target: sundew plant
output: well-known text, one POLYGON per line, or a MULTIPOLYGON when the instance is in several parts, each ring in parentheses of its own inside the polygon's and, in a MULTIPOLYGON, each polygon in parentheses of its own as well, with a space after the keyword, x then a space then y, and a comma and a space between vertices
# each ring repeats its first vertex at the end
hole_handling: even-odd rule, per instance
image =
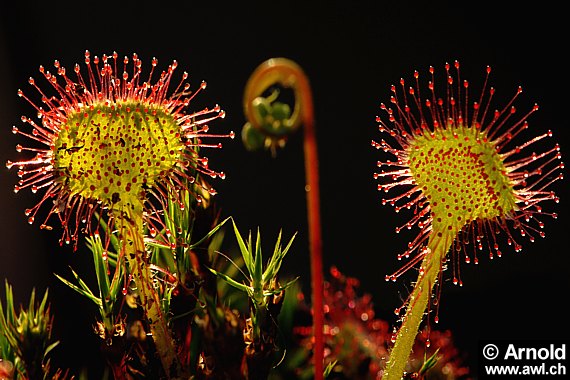
POLYGON ((399 379, 405 371, 406 363, 425 311, 438 308, 439 296, 432 297, 435 288, 441 285, 442 268, 450 262, 454 284, 461 284, 459 269, 460 261, 477 263, 479 251, 487 251, 490 256, 501 256, 501 239, 516 252, 522 249, 521 239, 531 240, 544 236, 544 218, 557 218, 557 214, 542 208, 545 204, 558 203, 559 199, 551 189, 551 184, 563 178, 560 146, 552 143, 550 148, 542 149, 537 143, 553 136, 552 131, 523 140, 517 138, 529 128, 529 117, 539 109, 538 104, 520 113, 514 103, 523 90, 518 88, 508 103, 495 110, 493 104, 495 89, 488 84, 491 68, 487 67, 483 90, 473 96, 470 92, 469 82, 461 78, 459 61, 452 64, 446 64, 441 79, 432 66, 429 70, 427 89, 420 86, 420 73, 415 71, 411 86, 402 78, 398 86, 392 85, 390 105, 380 104, 384 114, 377 118, 380 131, 388 140, 373 141, 372 145, 390 155, 393 159, 382 159, 377 163, 381 170, 373 175, 379 181, 378 190, 394 194, 383 199, 382 203, 392 205, 397 210, 414 210, 410 220, 395 231, 416 226, 421 230, 398 258, 408 260, 401 269, 385 278, 394 281, 403 273, 415 265, 420 264, 418 278, 404 306, 405 311, 385 375, 386 379, 399 379))
MULTIPOLYGON (((209 147, 220 148, 222 143, 209 144, 204 141, 209 138, 233 137, 233 132, 223 136, 209 134, 209 122, 225 116, 218 105, 195 112, 185 111, 194 97, 207 86, 203 81, 197 91, 191 91, 186 79, 189 73, 182 73, 179 83, 171 84, 177 64, 176 60, 164 71, 156 72, 157 59, 152 60, 148 73, 143 72, 143 64, 136 54, 121 59, 117 53, 94 57, 86 50, 84 58, 85 71, 76 63, 72 75, 56 60, 53 73, 40 65, 39 72, 56 93, 50 96, 31 76, 29 83, 41 97, 39 102, 34 101, 19 89, 17 94, 28 101, 36 111, 39 121, 23 116, 21 121, 29 126, 27 130, 14 126, 12 131, 40 144, 44 147, 17 145, 16 150, 31 157, 7 164, 8 168, 17 168, 20 179, 13 191, 27 189, 42 194, 38 204, 25 210, 29 223, 34 223, 38 211, 43 204, 49 205, 48 217, 39 227, 50 230, 49 217, 58 216, 64 231, 60 242, 76 246, 82 231, 90 237, 98 237, 105 228, 104 254, 113 239, 117 240, 118 261, 126 261, 130 275, 136 286, 141 305, 165 372, 170 376, 177 376, 181 370, 156 286, 148 257, 145 239, 155 239, 159 230, 169 234, 163 211, 173 204, 182 209, 188 206, 187 193, 196 204, 202 202, 201 191, 213 196, 216 191, 204 181, 195 182, 197 177, 224 178, 224 174, 210 169, 207 158, 200 156, 199 149, 209 147)), ((170 247, 175 250, 177 241, 170 247)))
MULTIPOLYGON (((60 244, 82 253, 84 246, 91 256, 95 280, 74 270, 54 274, 73 295, 86 298, 96 310, 93 333, 99 338, 104 379, 389 379, 437 377, 447 379, 469 378, 470 372, 453 344, 452 331, 420 330, 423 320, 438 322, 439 297, 446 268, 451 270, 452 282, 461 286, 460 261, 477 263, 480 255, 501 256, 506 248, 520 252, 524 241, 544 237, 545 219, 557 218, 550 205, 559 201, 551 185, 563 178, 560 146, 550 142, 553 132, 529 136, 531 118, 538 106, 520 112, 515 105, 523 89, 516 89, 508 102, 495 110, 495 90, 490 83, 491 68, 487 68, 482 90, 472 96, 469 82, 461 77, 459 62, 447 64, 441 73, 430 67, 426 86, 416 70, 410 85, 403 79, 393 87, 390 102, 380 106, 382 114, 376 118, 382 138, 371 143, 380 153, 376 178, 384 203, 412 216, 396 230, 415 229, 420 230, 398 257, 405 265, 385 279, 394 282, 408 270, 417 269, 418 277, 395 322, 379 319, 371 296, 359 293, 359 281, 333 266, 328 282, 324 276, 320 209, 319 166, 312 92, 308 77, 297 63, 285 58, 272 58, 259 64, 246 83, 242 102, 245 122, 240 134, 246 150, 267 149, 276 157, 292 135, 302 129, 305 177, 308 247, 296 247, 295 236, 306 231, 281 231, 273 240, 262 237, 262 228, 244 233, 239 226, 239 216, 224 216, 217 205, 215 184, 227 176, 208 162, 210 153, 225 157, 222 145, 235 139, 234 126, 225 126, 225 112, 217 103, 197 110, 196 101, 207 88, 206 82, 190 83, 188 72, 179 73, 176 60, 165 66, 154 57, 146 63, 135 53, 123 57, 116 53, 93 55, 88 50, 70 70, 56 60, 50 69, 40 65, 39 71, 18 94, 31 111, 12 127, 18 156, 5 164, 17 176, 13 192, 32 191, 38 199, 24 211, 26 221, 48 232, 61 227, 60 244), (308 279, 282 273, 282 263, 308 251, 311 273, 308 279), (302 281, 311 286, 309 298, 301 289, 302 281)), ((67 379, 88 377, 73 370, 68 363, 55 363, 51 356, 60 343, 51 332, 58 313, 50 307, 48 291, 37 303, 35 288, 26 306, 15 306, 11 286, 6 280, 4 302, 0 302, 0 379, 67 379)))

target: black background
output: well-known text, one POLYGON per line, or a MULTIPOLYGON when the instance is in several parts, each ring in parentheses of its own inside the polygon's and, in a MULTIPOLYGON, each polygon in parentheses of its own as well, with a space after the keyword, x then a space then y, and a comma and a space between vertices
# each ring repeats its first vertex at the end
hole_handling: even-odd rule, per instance
MULTIPOLYGON (((32 75, 39 79, 38 65, 50 68, 56 58, 70 70, 76 62, 81 63, 86 48, 95 56, 116 51, 122 56, 137 52, 147 65, 155 55, 163 68, 176 58, 180 72, 188 70, 193 88, 206 79, 209 88, 197 99, 196 109, 219 102, 227 112, 226 119, 213 125, 218 132, 240 131, 244 121, 241 103, 246 80, 257 65, 268 58, 282 56, 296 61, 306 71, 313 89, 319 147, 325 268, 335 264, 342 272, 361 279, 363 291, 372 293, 380 316, 394 323, 393 309, 399 305, 416 273, 410 272, 396 283, 385 283, 384 276, 402 265, 395 259, 413 236, 412 232, 396 235, 393 230, 408 219, 381 203, 372 174, 381 154, 370 146, 370 140, 380 138, 375 120, 380 102, 389 102, 389 87, 403 76, 409 79, 415 68, 425 75, 430 64, 442 73, 445 62, 461 61, 462 77, 481 87, 486 65, 492 65, 492 83, 497 89, 497 108, 509 100, 519 84, 525 89, 518 104, 521 114, 536 102, 542 107, 530 119, 531 130, 520 137, 527 139, 551 129, 565 154, 568 144, 568 65, 564 53, 568 45, 566 12, 553 2, 514 3, 477 1, 398 2, 231 2, 158 2, 134 1, 32 2, 18 1, 0 7, 0 161, 19 159, 14 147, 21 139, 11 134, 12 125, 21 125, 20 115, 34 116, 34 110, 15 94, 18 88, 29 90, 27 79, 32 75)), ((503 246, 504 257, 492 261, 483 256, 478 266, 462 265, 463 287, 454 287, 446 274, 438 328, 453 330, 458 348, 467 354, 474 371, 479 339, 538 339, 569 338, 568 317, 563 312, 570 292, 568 242, 563 234, 569 218, 567 180, 553 186, 562 200, 553 208, 560 216, 557 220, 545 220, 547 237, 534 243, 524 241, 522 254, 503 246)), ((28 225, 22 211, 37 202, 38 196, 25 191, 15 195, 11 190, 17 179, 15 171, 0 170, 0 276, 13 283, 17 301, 25 300, 34 286, 42 292, 49 286, 55 319, 55 333, 62 342, 56 355, 66 366, 94 368, 98 362, 97 340, 90 329, 95 320, 95 307, 56 280, 52 273, 68 275, 68 264, 89 277, 89 255, 57 246, 57 232, 40 231, 37 225, 28 225)), ((273 160, 268 152, 248 153, 237 139, 208 154, 212 167, 225 171, 228 178, 214 183, 219 193, 216 200, 224 215, 233 215, 243 232, 260 227, 269 251, 280 227, 287 237, 299 230, 299 236, 283 270, 289 275, 299 275, 307 287, 309 282, 302 136, 299 132, 273 160)))

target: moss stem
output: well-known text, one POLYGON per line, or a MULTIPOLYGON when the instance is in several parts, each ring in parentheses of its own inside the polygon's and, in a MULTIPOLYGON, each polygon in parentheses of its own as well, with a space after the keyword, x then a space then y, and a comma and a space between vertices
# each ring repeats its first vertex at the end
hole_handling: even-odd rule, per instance
POLYGON ((417 281, 409 298, 402 324, 398 332, 394 346, 390 353, 390 357, 382 380, 400 380, 403 375, 411 353, 415 339, 424 316, 432 291, 440 272, 443 261, 454 239, 455 234, 445 233, 438 237, 436 233, 432 232, 428 244, 429 250, 422 263, 420 273, 417 281))

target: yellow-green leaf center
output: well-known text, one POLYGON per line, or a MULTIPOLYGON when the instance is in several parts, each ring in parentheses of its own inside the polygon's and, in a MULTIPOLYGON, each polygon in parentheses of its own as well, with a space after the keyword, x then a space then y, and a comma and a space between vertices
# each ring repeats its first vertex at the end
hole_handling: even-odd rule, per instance
POLYGON ((429 202, 432 214, 434 231, 448 230, 454 235, 465 225, 477 219, 491 220, 496 217, 504 216, 514 210, 516 206, 515 194, 503 163, 492 142, 487 141, 486 134, 474 128, 449 127, 444 129, 437 129, 435 133, 416 136, 412 144, 408 147, 409 166, 415 182, 429 202))
POLYGON ((70 114, 54 142, 53 153, 54 168, 59 174, 59 178, 69 190, 71 194, 100 201, 107 205, 124 204, 139 205, 144 199, 144 187, 152 186, 156 180, 166 175, 177 163, 184 146, 180 136, 180 128, 173 116, 161 107, 137 102, 118 102, 109 105, 101 104, 85 107, 77 112, 70 114))

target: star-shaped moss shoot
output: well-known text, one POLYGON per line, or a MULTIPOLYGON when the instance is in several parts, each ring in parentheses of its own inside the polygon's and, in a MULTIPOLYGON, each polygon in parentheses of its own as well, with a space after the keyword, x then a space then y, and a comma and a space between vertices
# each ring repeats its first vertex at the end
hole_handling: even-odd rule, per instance
POLYGON ((76 63, 72 75, 56 60, 54 74, 40 66, 40 72, 51 88, 51 94, 30 77, 29 84, 40 94, 41 102, 36 102, 19 90, 18 95, 24 98, 35 108, 39 121, 23 116, 21 120, 31 128, 31 132, 13 126, 13 132, 33 141, 29 146, 17 145, 17 151, 32 156, 21 161, 7 163, 8 168, 17 167, 20 179, 14 191, 28 188, 43 195, 38 204, 25 211, 29 222, 33 223, 42 205, 48 203, 51 207, 41 227, 49 229, 48 221, 53 214, 59 217, 64 231, 61 242, 77 244, 79 234, 83 229, 88 233, 98 234, 99 224, 92 220, 94 215, 106 216, 110 231, 116 231, 121 241, 122 251, 138 289, 141 305, 145 312, 166 373, 174 377, 178 369, 175 352, 152 280, 144 243, 144 233, 165 229, 160 212, 172 199, 184 207, 180 193, 188 190, 199 203, 202 190, 215 195, 215 190, 197 177, 225 178, 225 174, 209 169, 207 158, 199 155, 202 148, 221 148, 221 143, 204 143, 207 138, 233 137, 233 132, 226 135, 209 134, 209 123, 226 115, 218 106, 188 113, 187 108, 196 95, 207 87, 204 81, 194 92, 186 81, 189 75, 184 72, 174 90, 170 91, 177 62, 170 64, 166 70, 159 73, 156 68, 158 61, 153 58, 148 74, 143 73, 142 62, 136 54, 120 59, 117 53, 92 58, 88 50, 85 54, 85 69, 76 63), (199 192, 195 186, 203 186, 199 192))
POLYGON ((419 73, 415 72, 412 86, 407 87, 403 78, 398 86, 392 86, 391 107, 380 104, 386 115, 377 117, 380 131, 388 140, 373 141, 372 145, 396 158, 377 162, 381 170, 373 176, 380 181, 379 191, 398 193, 382 200, 382 204, 390 204, 398 211, 405 209, 412 211, 410 221, 395 230, 419 226, 420 232, 398 259, 409 259, 400 269, 385 279, 394 280, 421 261, 418 280, 407 301, 402 322, 385 376, 389 379, 400 379, 415 337, 432 293, 441 277, 441 268, 447 260, 448 252, 452 252, 453 283, 461 284, 459 273, 459 257, 468 262, 478 262, 477 251, 488 251, 491 257, 501 256, 501 240, 505 240, 516 251, 520 251, 522 236, 532 241, 537 237, 543 237, 544 217, 557 217, 543 210, 543 204, 559 201, 551 187, 552 183, 562 178, 562 165, 559 144, 545 148, 538 143, 553 135, 551 131, 525 140, 519 140, 519 134, 529 128, 528 117, 539 109, 537 104, 519 116, 514 105, 515 101, 522 92, 520 87, 504 107, 492 111, 495 89, 489 86, 490 67, 487 71, 481 94, 472 101, 468 80, 461 80, 458 61, 454 65, 446 64, 441 94, 436 89, 435 69, 429 67, 430 77, 426 95, 421 95, 419 73))

